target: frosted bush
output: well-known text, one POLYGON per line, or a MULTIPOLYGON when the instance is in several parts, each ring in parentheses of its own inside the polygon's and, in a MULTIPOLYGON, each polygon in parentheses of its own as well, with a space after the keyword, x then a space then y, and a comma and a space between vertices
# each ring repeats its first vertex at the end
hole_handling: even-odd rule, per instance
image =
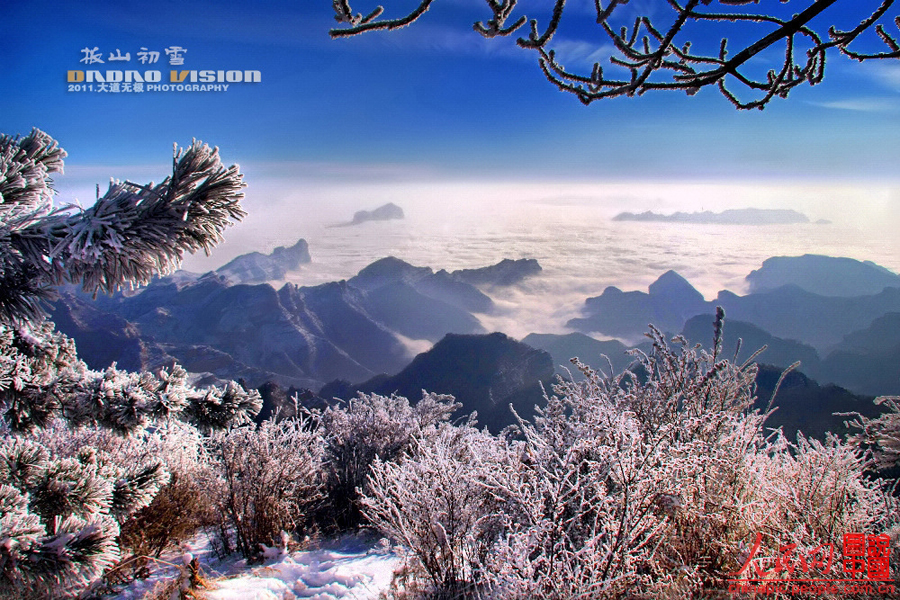
POLYGON ((674 350, 657 330, 651 329, 652 352, 636 354, 640 367, 609 378, 575 362, 586 378, 580 382, 559 381, 532 423, 520 421, 520 437, 461 444, 469 453, 456 454, 454 443, 470 437, 445 434, 432 444, 416 444, 414 452, 397 463, 376 463, 364 503, 370 520, 418 557, 432 590, 474 589, 487 598, 520 599, 689 598, 727 590, 727 581, 746 566, 750 547, 759 539, 771 556, 783 545, 809 547, 829 543, 840 549, 844 532, 884 532, 897 522, 897 502, 881 482, 865 476, 872 460, 855 443, 829 436, 824 443, 801 436, 792 442, 764 427, 766 414, 754 411, 756 366, 722 359, 720 312, 712 351, 690 346, 680 337, 674 350), (444 534, 449 516, 466 534, 444 534), (456 507, 464 497, 467 508, 459 512, 446 508, 447 493, 456 507))
MULTIPOLYGON (((170 478, 160 489, 149 504, 131 515, 121 526, 120 545, 136 556, 160 556, 164 550, 171 548, 189 539, 202 528, 213 523, 214 505, 209 483, 215 479, 213 466, 205 445, 205 439, 195 427, 178 421, 169 421, 140 436, 143 442, 136 457, 128 460, 156 457, 162 460, 170 478)), ((143 561, 136 560, 127 563, 134 566, 133 570, 140 571, 143 561)))
POLYGON ((320 416, 326 443, 326 459, 327 476, 326 487, 327 501, 323 508, 321 520, 325 526, 333 524, 340 528, 359 526, 361 518, 358 503, 359 489, 364 488, 370 467, 375 460, 392 461, 408 449, 412 441, 437 424, 445 421, 462 405, 455 403, 452 396, 424 393, 422 399, 412 407, 406 397, 362 394, 346 403, 327 408, 320 416))
POLYGON ((306 514, 322 496, 324 444, 319 430, 313 427, 309 419, 292 418, 279 421, 265 420, 258 428, 253 425, 236 428, 213 435, 211 442, 211 450, 219 481, 215 499, 221 516, 222 543, 226 552, 232 547, 229 537, 233 533, 236 549, 249 559, 258 558, 263 545, 275 546, 283 531, 291 532, 302 525, 306 514))
POLYGON ((75 426, 98 425, 125 434, 171 418, 183 419, 207 431, 247 422, 261 408, 261 399, 257 391, 246 391, 232 381, 223 388, 196 389, 187 384, 187 373, 179 366, 153 374, 148 372, 136 373, 119 370, 114 365, 101 372, 90 370, 77 356, 74 344, 71 339, 55 331, 52 323, 45 322, 36 326, 14 328, 0 324, 0 407, 6 424, 14 431, 29 432, 45 426, 54 419, 63 418, 75 426))
POLYGON ((453 426, 445 423, 439 426, 433 435, 414 441, 408 455, 392 462, 376 460, 372 466, 367 493, 362 497, 363 513, 370 523, 408 549, 411 570, 427 577, 427 594, 437 596, 451 596, 470 589, 477 572, 508 520, 508 515, 501 509, 507 500, 496 492, 504 492, 510 486, 511 468, 515 461, 511 451, 503 441, 469 425, 453 426))
POLYGON ((890 469, 900 466, 900 396, 878 397, 874 403, 882 405, 886 408, 885 412, 877 418, 868 418, 858 413, 851 414, 856 418, 849 424, 858 430, 850 437, 855 442, 872 446, 877 466, 882 469, 890 469))
POLYGON ((710 589, 725 589, 725 577, 742 569, 744 557, 739 550, 763 532, 769 545, 834 543, 839 548, 842 533, 888 526, 892 501, 877 484, 863 476, 868 461, 854 447, 831 436, 825 444, 802 436, 792 445, 778 433, 765 437, 763 416, 749 409, 754 399, 755 367, 719 359, 719 341, 712 352, 684 346, 677 351, 670 349, 661 334, 651 331, 654 352, 639 356, 644 377, 629 372, 607 379, 581 366, 587 380, 581 383, 561 383, 534 425, 524 424, 534 483, 520 500, 530 518, 511 528, 487 567, 492 588, 505 597, 591 598, 616 597, 634 589, 653 597, 692 597, 710 589))

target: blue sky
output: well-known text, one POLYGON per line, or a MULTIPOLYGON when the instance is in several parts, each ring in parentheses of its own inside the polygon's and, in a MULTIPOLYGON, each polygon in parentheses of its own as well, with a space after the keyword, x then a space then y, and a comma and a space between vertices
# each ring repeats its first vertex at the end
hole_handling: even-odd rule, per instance
MULTIPOLYGON (((533 54, 516 48, 508 40, 484 40, 470 29, 473 20, 486 17, 482 0, 436 0, 433 10, 407 30, 332 41, 327 32, 334 23, 329 0, 250 2, 197 0, 61 2, 12 0, 4 5, 5 33, 0 43, 0 132, 25 133, 34 125, 56 137, 70 154, 67 165, 102 182, 118 173, 97 174, 116 166, 166 164, 174 141, 185 145, 195 137, 219 146, 226 161, 251 165, 267 176, 287 173, 365 178, 373 174, 439 174, 450 177, 573 179, 776 179, 897 179, 895 143, 900 137, 900 62, 859 65, 839 56, 831 57, 824 85, 797 88, 788 100, 774 100, 765 111, 737 111, 712 88, 691 97, 675 92, 603 101, 587 106, 553 88, 542 76, 533 54), (237 85, 225 92, 117 94, 67 92, 66 71, 81 68, 82 48, 98 47, 102 53, 162 49, 175 45, 187 48, 183 69, 253 69, 262 72, 262 83, 237 85)), ((586 16, 558 37, 571 65, 587 67, 604 49, 586 16)), ((633 0, 634 11, 661 12, 662 0, 633 0)), ((878 3, 840 0, 840 8, 878 3)), ((170 67, 164 57, 157 66, 166 76, 170 67)), ((399 13, 406 0, 387 5, 399 13)), ((784 11, 807 5, 793 0, 784 11)), ((589 2, 574 2, 573 15, 589 2)), ((374 2, 354 7, 367 13, 374 2)))

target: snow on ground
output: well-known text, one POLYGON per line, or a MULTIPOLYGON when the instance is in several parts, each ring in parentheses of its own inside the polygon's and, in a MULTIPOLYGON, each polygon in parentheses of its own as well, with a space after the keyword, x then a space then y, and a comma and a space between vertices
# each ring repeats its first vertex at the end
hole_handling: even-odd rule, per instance
MULTIPOLYGON (((202 592, 202 597, 209 600, 293 600, 297 599, 324 600, 376 600, 381 592, 389 588, 393 572, 399 566, 400 558, 392 552, 387 542, 363 535, 351 535, 336 540, 324 541, 307 550, 287 553, 274 549, 267 554, 271 557, 262 565, 248 566, 245 561, 234 558, 219 561, 213 557, 207 538, 199 538, 194 541, 192 554, 200 560, 202 573, 211 581, 211 589, 202 592)), ((138 600, 178 576, 177 566, 172 565, 159 567, 150 578, 134 582, 115 596, 111 600, 138 600)), ((181 562, 181 557, 171 558, 172 563, 181 562)))

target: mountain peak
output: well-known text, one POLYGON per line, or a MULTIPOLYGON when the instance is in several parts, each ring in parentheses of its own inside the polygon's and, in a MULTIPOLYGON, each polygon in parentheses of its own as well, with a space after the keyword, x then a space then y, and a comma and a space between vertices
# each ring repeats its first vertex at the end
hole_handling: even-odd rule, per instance
POLYGON ((751 272, 746 278, 751 293, 768 291, 791 284, 818 295, 848 297, 877 294, 888 287, 900 287, 900 276, 870 261, 863 262, 850 258, 808 254, 794 257, 782 256, 766 259, 760 268, 751 272))
POLYGON ((532 275, 539 273, 542 269, 537 260, 525 258, 515 260, 506 258, 491 266, 475 269, 465 269, 453 271, 450 275, 455 279, 473 285, 491 285, 504 286, 513 285, 532 275))
POLYGON ((288 247, 281 246, 277 247, 269 255, 256 252, 240 255, 216 271, 216 273, 225 277, 231 282, 244 284, 263 283, 268 281, 284 279, 288 272, 296 271, 302 264, 311 262, 307 243, 303 238, 292 246, 288 247))
POLYGON ((367 291, 392 283, 401 282, 410 283, 433 274, 432 268, 426 267, 417 267, 393 256, 388 256, 372 263, 360 270, 357 275, 349 280, 350 284, 359 289, 367 291))
POLYGON ((653 283, 649 286, 648 290, 650 297, 660 297, 665 296, 671 299, 675 299, 693 304, 705 302, 703 296, 683 277, 674 270, 669 270, 664 273, 653 283))

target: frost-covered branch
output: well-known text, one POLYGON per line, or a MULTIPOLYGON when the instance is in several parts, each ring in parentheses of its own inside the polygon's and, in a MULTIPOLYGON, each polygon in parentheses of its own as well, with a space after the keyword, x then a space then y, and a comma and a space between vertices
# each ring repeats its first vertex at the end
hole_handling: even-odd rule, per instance
POLYGON ((78 357, 72 340, 54 330, 52 322, 46 322, 30 329, 14 329, 0 324, 0 410, 5 424, 14 431, 28 431, 44 427, 54 419, 62 418, 74 425, 100 425, 123 434, 140 430, 151 424, 170 419, 179 419, 193 424, 207 432, 245 423, 260 410, 262 402, 258 392, 245 390, 233 381, 222 388, 214 387, 199 389, 188 385, 188 375, 179 365, 156 374, 126 372, 112 366, 102 372, 90 370, 78 357))
POLYGON ((51 137, 36 129, 23 139, 0 135, 0 322, 17 323, 39 320, 44 316, 39 302, 50 293, 47 286, 69 282, 80 284, 86 291, 111 293, 123 287, 147 284, 154 276, 175 270, 186 252, 208 251, 221 240, 224 229, 246 215, 240 205, 244 183, 237 166, 224 167, 217 150, 195 140, 189 148, 175 151, 172 174, 159 184, 141 185, 129 182, 112 181, 107 192, 86 210, 71 206, 53 210, 51 173, 62 172, 65 153, 51 137))
MULTIPOLYGON (((900 30, 900 16, 886 17, 895 0, 885 0, 874 10, 862 8, 862 21, 847 30, 822 25, 822 21, 848 6, 848 0, 780 1, 790 7, 772 7, 762 13, 757 0, 668 0, 651 16, 636 16, 628 0, 594 0, 597 29, 602 41, 596 43, 598 49, 611 48, 610 69, 596 62, 590 72, 577 72, 564 66, 565 56, 558 56, 553 40, 562 25, 567 1, 556 0, 544 26, 539 26, 539 19, 522 15, 509 24, 518 0, 485 0, 491 17, 474 25, 475 31, 488 38, 510 35, 529 23, 528 33, 516 41, 519 47, 537 52, 539 65, 546 78, 561 91, 572 93, 585 104, 604 98, 640 95, 652 90, 679 90, 691 95, 708 86, 716 87, 738 109, 763 108, 773 97, 785 97, 798 85, 822 82, 827 52, 832 49, 856 60, 900 58, 900 41, 886 26, 900 30), (780 46, 778 65, 763 72, 751 65, 756 56, 771 60, 768 50, 780 46), (707 46, 712 37, 719 40, 715 47, 707 46)), ((398 18, 378 20, 383 11, 381 6, 367 16, 353 15, 349 0, 335 0, 336 19, 347 26, 331 29, 331 37, 344 37, 378 29, 392 29, 405 26, 422 17, 433 1, 422 0, 408 15, 398 18)))
POLYGON ((858 413, 850 415, 856 418, 848 424, 860 431, 855 431, 851 436, 852 441, 872 447, 876 461, 877 466, 882 469, 889 469, 900 466, 900 396, 880 397, 875 400, 876 404, 883 405, 887 410, 877 418, 868 418, 858 413))

